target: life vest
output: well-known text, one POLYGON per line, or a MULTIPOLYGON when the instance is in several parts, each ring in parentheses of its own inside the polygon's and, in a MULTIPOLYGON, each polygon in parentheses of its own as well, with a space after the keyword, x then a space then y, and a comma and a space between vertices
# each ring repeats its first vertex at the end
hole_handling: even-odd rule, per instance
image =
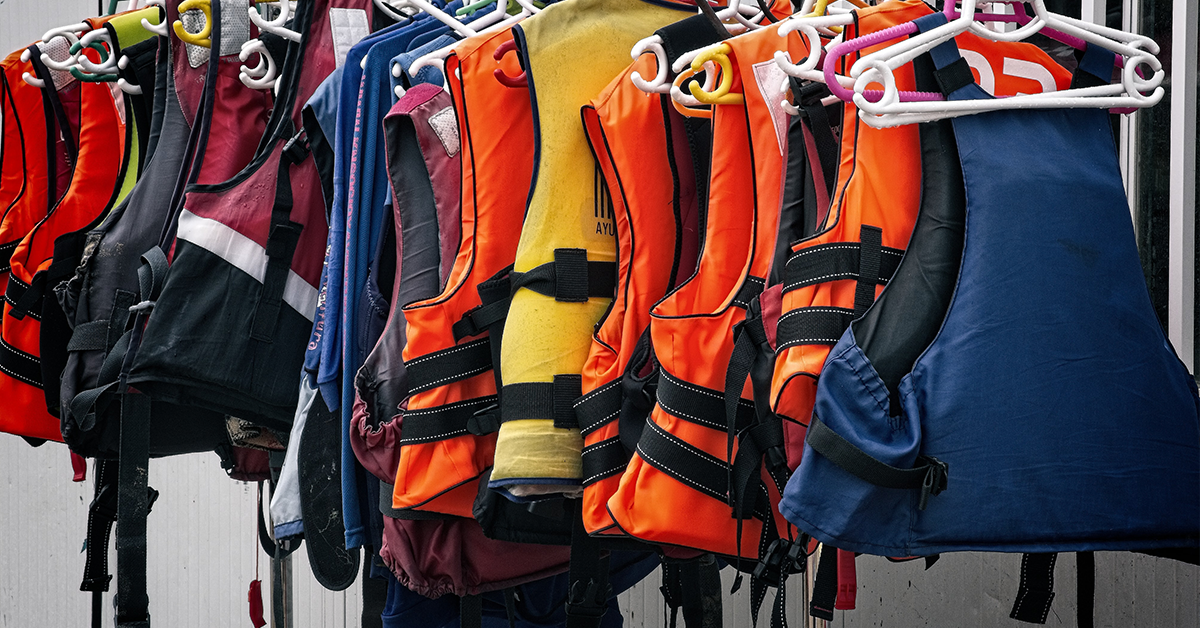
MULTIPOLYGON (((292 422, 299 390, 292 378, 299 375, 314 313, 326 228, 320 182, 301 133, 296 133, 303 104, 335 66, 334 50, 323 44, 330 39, 331 12, 363 3, 339 0, 317 1, 299 10, 295 27, 305 35, 292 75, 280 77, 287 89, 274 104, 287 113, 274 127, 267 126, 272 138, 250 164, 226 182, 190 186, 174 232, 171 262, 128 381, 152 398, 235 416, 268 428, 286 431, 292 422)), ((206 158, 221 158, 220 149, 209 144, 206 158)), ((236 142, 237 134, 227 133, 224 141, 236 142)), ((168 226, 164 247, 173 234, 168 226)))
MULTIPOLYGON (((404 306, 407 339, 403 351, 410 395, 403 413, 404 430, 392 506, 400 511, 419 510, 471 518, 480 475, 492 465, 497 421, 487 409, 497 403, 490 327, 502 321, 509 290, 503 278, 488 282, 513 263, 524 208, 520 196, 511 192, 529 180, 532 172, 533 134, 530 100, 525 90, 503 86, 492 75, 497 66, 492 54, 504 43, 513 41, 509 31, 465 39, 445 61, 462 147, 462 210, 459 249, 445 286, 438 296, 404 306), (493 124, 487 112, 504 111, 504 125, 493 124)), ((516 63, 509 57, 501 61, 501 69, 515 75, 516 63)))
POLYGON ((0 110, 4 123, 0 148, 0 209, 3 213, 0 222, 0 281, 6 284, 11 254, 24 233, 21 226, 13 226, 12 221, 19 216, 45 214, 49 208, 51 184, 47 143, 47 122, 41 90, 22 81, 22 74, 35 72, 32 63, 20 61, 23 48, 7 56, 0 64, 0 110))
MULTIPOLYGON (((113 91, 121 100, 119 107, 126 122, 126 155, 120 190, 116 194, 113 210, 123 204, 137 182, 143 167, 152 124, 150 118, 153 94, 154 54, 158 47, 156 39, 139 23, 144 17, 156 22, 161 14, 157 7, 116 14, 99 26, 108 31, 113 46, 112 55, 129 55, 131 60, 119 73, 131 78, 141 73, 136 84, 145 84, 146 90, 141 95, 113 91)), ((45 402, 50 414, 61 419, 63 415, 61 383, 73 330, 66 311, 74 306, 68 304, 66 283, 74 275, 81 260, 88 232, 95 224, 54 237, 53 260, 41 280, 43 293, 51 298, 42 298, 39 349, 45 402)), ((103 221, 110 211, 96 220, 103 221)))
POLYGON ((79 121, 78 150, 74 162, 69 186, 48 213, 21 241, 13 252, 9 280, 5 294, 3 336, 0 346, 0 393, 6 400, 6 410, 0 418, 0 430, 34 438, 62 441, 58 420, 48 413, 42 388, 43 374, 39 357, 40 328, 46 273, 52 261, 56 236, 83 228, 103 214, 118 199, 128 161, 126 127, 123 116, 107 84, 79 82, 79 121))
MULTIPOLYGON (((140 254, 158 244, 189 180, 224 180, 253 160, 259 137, 266 132, 269 97, 244 86, 238 79, 237 45, 216 64, 192 64, 186 53, 187 46, 172 31, 163 43, 161 102, 154 109, 162 112, 156 144, 166 150, 155 151, 137 185, 100 225, 86 235, 76 273, 63 288, 61 298, 73 330, 61 379, 62 432, 72 450, 90 456, 115 456, 118 450, 120 405, 111 403, 123 354, 128 346, 127 330, 133 317, 128 308, 141 301, 138 273, 140 254), (215 159, 206 159, 201 139, 211 127, 227 129, 220 134, 210 133, 205 141, 215 159)), ((158 456, 212 450, 229 440, 220 415, 196 406, 154 400, 154 415, 171 416, 171 421, 151 421, 150 451, 158 456)), ((177 3, 167 3, 167 24, 178 20, 177 3)), ((218 40, 225 36, 226 29, 217 29, 218 40)))
POLYGON ((699 244, 695 171, 683 118, 660 96, 646 96, 628 78, 633 71, 649 77, 656 72, 654 56, 642 55, 581 111, 589 142, 612 196, 618 266, 616 297, 597 325, 581 377, 582 396, 573 404, 585 444, 582 451, 583 524, 591 534, 615 529, 605 505, 615 491, 640 431, 633 422, 646 417, 635 410, 642 389, 636 385, 644 370, 653 367, 647 332, 652 305, 694 272, 699 244))
MULTIPOLYGON (((853 318, 863 315, 894 271, 908 242, 920 200, 920 145, 916 126, 874 129, 857 119, 857 109, 848 103, 844 113, 839 173, 830 197, 832 205, 820 233, 794 244, 784 272, 783 305, 777 332, 777 355, 771 387, 772 408, 783 420, 790 468, 798 466, 818 378, 830 348, 853 318), (861 254, 864 238, 869 251, 865 259, 861 254), (886 179, 868 173, 888 172, 886 179)), ((959 37, 985 75, 991 75, 993 92, 1002 96, 1066 88, 1070 75, 1032 44, 1001 44, 966 33, 959 37), (1036 75, 1040 80, 993 71, 1005 66, 1005 58, 1023 61, 1022 67, 1043 68, 1036 75)), ((875 32, 931 13, 925 4, 908 0, 855 11, 856 23, 849 25, 847 37, 875 32)), ((901 89, 913 89, 912 68, 902 68, 895 74, 901 89)), ((858 58, 845 60, 842 72, 858 58)))
MULTIPOLYGON (((1200 505, 1200 413, 1195 382, 1174 353, 1148 300, 1107 113, 1096 109, 996 110, 952 119, 953 135, 941 138, 951 166, 933 170, 927 188, 941 189, 947 197, 931 207, 946 227, 915 231, 909 251, 880 299, 839 338, 822 373, 805 455, 780 507, 788 518, 819 538, 857 552, 903 555, 965 550, 1044 552, 1196 547, 1200 505), (899 340, 879 337, 896 329, 912 330, 899 340), (1015 171, 1038 175, 1012 186, 1015 171)), ((951 100, 987 99, 952 41, 931 50, 942 92, 951 100)), ((1109 84, 1114 55, 1089 46, 1074 78, 1084 86, 1109 84)), ((946 22, 940 12, 917 22, 924 32, 946 22)))
POLYGON ((551 6, 513 28, 535 112, 535 169, 513 272, 511 302, 500 359, 502 372, 501 427, 489 487, 522 500, 555 493, 580 494, 582 440, 572 404, 581 394, 581 372, 591 346, 591 334, 616 292, 616 235, 612 207, 579 119, 579 110, 629 65, 627 50, 660 27, 682 19, 685 6, 634 1, 568 0, 551 6), (564 55, 567 50, 589 50, 587 55, 564 55))
MULTIPOLYGON (((761 471, 761 460, 731 459, 729 448, 735 436, 726 424, 724 397, 726 371, 733 348, 734 331, 766 285, 775 253, 786 141, 786 115, 778 104, 781 75, 765 64, 779 48, 790 48, 793 56, 807 54, 802 38, 780 39, 773 29, 764 29, 727 40, 733 71, 731 94, 741 94, 744 103, 713 105, 713 153, 704 240, 696 273, 656 305, 651 313, 651 338, 660 369, 656 403, 616 493, 607 501, 610 515, 623 532, 646 541, 693 548, 726 556, 743 569, 755 564, 773 540, 794 538, 786 523, 771 514, 781 480, 761 471), (686 523, 669 516, 669 512, 690 512, 686 523), (730 488, 730 478, 743 484, 730 488)), ((752 401, 738 399, 738 452, 752 450, 743 431, 758 425, 752 401)), ((764 420, 762 429, 770 435, 770 423, 764 420)), ((750 396, 738 386, 736 396, 750 396)))

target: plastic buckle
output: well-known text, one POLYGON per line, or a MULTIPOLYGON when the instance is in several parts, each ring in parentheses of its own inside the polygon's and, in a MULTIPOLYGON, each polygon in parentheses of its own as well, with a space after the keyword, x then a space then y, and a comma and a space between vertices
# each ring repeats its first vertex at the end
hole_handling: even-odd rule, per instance
POLYGON ((917 508, 922 511, 926 508, 930 495, 936 496, 946 489, 948 484, 948 464, 930 456, 921 456, 917 461, 927 466, 926 474, 922 483, 920 499, 917 508))
POLYGON ((500 422, 498 416, 500 408, 498 404, 490 404, 474 413, 467 421, 466 428, 469 433, 478 436, 494 433, 499 431, 500 427, 500 422))
POLYGON ((302 127, 301 130, 288 140, 285 144, 282 150, 283 155, 287 157, 292 164, 299 164, 310 154, 310 150, 306 132, 302 127))
POLYGON ((765 556, 759 560, 752 573, 753 578, 770 586, 778 588, 783 584, 782 569, 784 560, 788 553, 790 542, 784 539, 775 539, 769 546, 765 556))

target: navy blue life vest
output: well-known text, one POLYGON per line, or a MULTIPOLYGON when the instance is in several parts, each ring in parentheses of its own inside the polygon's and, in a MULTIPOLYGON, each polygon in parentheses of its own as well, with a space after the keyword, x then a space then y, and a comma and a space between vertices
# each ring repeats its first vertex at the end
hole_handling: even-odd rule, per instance
MULTIPOLYGON (((946 151, 941 168, 926 168, 926 189, 949 190, 946 196, 921 208, 937 213, 945 229, 918 226, 898 271, 869 312, 850 326, 832 351, 822 373, 802 464, 788 486, 780 510, 801 529, 841 549, 898 557, 967 550, 1037 552, 1178 548, 1196 545, 1200 513, 1200 431, 1196 384, 1164 335, 1147 295, 1106 111, 1088 109, 992 111, 953 119, 953 136, 923 150, 946 151)), ((938 81, 949 100, 986 99, 951 40, 932 51, 938 81)), ((1107 84, 1114 57, 1093 45, 1083 57, 1074 84, 1107 84)), ((927 30, 945 19, 937 14, 920 20, 927 30)))

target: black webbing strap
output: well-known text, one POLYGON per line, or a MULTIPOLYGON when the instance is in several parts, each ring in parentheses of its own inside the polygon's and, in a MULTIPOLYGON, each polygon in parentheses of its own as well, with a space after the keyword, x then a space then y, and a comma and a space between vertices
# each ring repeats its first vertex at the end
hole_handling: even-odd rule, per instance
POLYGON ((23 351, 10 344, 0 337, 0 370, 7 375, 39 389, 43 388, 42 379, 41 362, 38 357, 23 351))
POLYGON ((862 480, 877 486, 900 489, 920 489, 921 493, 918 508, 924 511, 930 495, 936 495, 946 489, 948 480, 948 464, 930 456, 918 456, 915 468, 901 469, 882 462, 869 455, 825 425, 814 411, 806 436, 806 442, 816 452, 846 471, 862 480))
POLYGON ((112 349, 124 332, 131 315, 129 308, 138 302, 137 295, 131 292, 117 289, 115 293, 109 317, 76 325, 67 346, 67 351, 102 351, 106 353, 112 349))
POLYGON ((42 299, 44 294, 46 274, 38 271, 33 277, 29 284, 25 283, 10 272, 8 284, 5 291, 5 299, 12 307, 8 314, 21 321, 26 315, 35 320, 41 320, 42 299))
POLYGON ((766 281, 762 278, 750 275, 747 275, 738 292, 731 301, 731 304, 740 307, 744 309, 749 308, 751 303, 754 302, 766 287, 766 281))
POLYGON ((506 318, 511 302, 511 265, 496 275, 478 285, 477 290, 481 297, 481 304, 469 310, 456 322, 452 325, 452 331, 456 342, 464 338, 481 334, 489 330, 492 326, 506 318))
POLYGON ((790 77, 794 97, 798 102, 802 117, 808 124, 820 163, 821 171, 825 184, 825 188, 831 195, 835 186, 840 157, 840 143, 834 134, 826 106, 820 101, 831 94, 827 86, 819 82, 809 82, 803 85, 796 77, 790 77))
POLYGON ((837 549, 824 544, 814 578, 813 592, 810 604, 809 614, 813 617, 829 621, 833 619, 838 584, 837 561, 837 549))
MULTIPOLYGON (((877 227, 861 225, 860 232, 859 267, 856 287, 854 307, 854 314, 856 318, 861 317, 873 303, 875 299, 876 286, 881 277, 882 245, 882 230, 877 227)), ((890 273, 883 281, 884 284, 891 277, 890 273)))
POLYGON ((495 407, 498 398, 494 395, 428 408, 404 411, 401 444, 417 444, 445 440, 468 434, 483 434, 498 430, 498 423, 488 420, 488 416, 495 407), (484 429, 494 425, 496 429, 484 429))
POLYGON ((147 493, 150 404, 149 397, 130 391, 121 391, 121 416, 117 535, 117 570, 119 574, 116 597, 116 624, 118 628, 149 628, 150 624, 146 586, 146 527, 149 502, 147 493))
MULTIPOLYGON (((725 398, 724 392, 683 381, 661 368, 657 391, 657 404, 666 412, 677 418, 723 432, 727 431, 727 410, 723 405, 725 398)), ((754 422, 755 408, 753 403, 747 400, 742 400, 739 395, 737 401, 735 424, 738 431, 754 422)))
POLYGON ((514 294, 519 288, 525 288, 562 302, 587 302, 589 298, 613 298, 615 291, 617 270, 615 262, 588 261, 586 249, 570 248, 554 249, 554 261, 536 267, 524 273, 513 272, 511 287, 514 294))
POLYGON ((406 364, 411 395, 466 379, 492 369, 492 350, 489 338, 485 338, 458 345, 413 359, 406 364))
POLYGON ((94 476, 95 488, 94 498, 89 507, 86 542, 86 561, 80 590, 92 592, 92 628, 102 628, 102 593, 108 590, 112 577, 108 569, 108 549, 113 525, 117 515, 117 471, 116 462, 111 460, 97 459, 94 476))
POLYGON ((612 593, 609 577, 609 553, 601 550, 600 539, 589 536, 584 527, 581 516, 577 513, 573 516, 568 583, 568 594, 566 604, 566 628, 598 628, 608 607, 608 600, 612 593))
MULTIPOLYGON (((859 242, 837 242, 818 245, 800 250, 793 254, 786 263, 784 293, 806 286, 840 280, 857 279, 864 283, 870 283, 859 276, 862 267, 861 250, 863 245, 859 242)), ((904 250, 888 247, 879 247, 879 255, 875 281, 881 285, 886 285, 894 273, 904 253, 904 250)), ((868 230, 877 228, 863 225, 860 237, 868 230)))
POLYGON ((636 343, 630 359, 621 377, 621 397, 618 419, 619 424, 618 431, 621 442, 626 451, 631 453, 635 450, 645 424, 653 409, 656 401, 660 370, 652 346, 649 327, 647 327, 636 343))
POLYGON ((745 319, 734 326, 734 347, 727 370, 723 397, 725 412, 725 429, 727 436, 726 460, 730 460, 728 502, 738 519, 749 518, 761 486, 760 472, 765 454, 769 459, 769 466, 781 492, 787 480, 786 458, 782 425, 779 418, 770 410, 769 398, 774 354, 766 333, 759 300, 755 297, 749 305, 745 319), (738 409, 744 402, 741 396, 747 378, 752 378, 754 401, 751 405, 754 411, 753 422, 748 425, 743 420, 739 426, 738 409), (739 444, 736 459, 734 455, 735 436, 739 444))
MULTIPOLYGON (((479 323, 484 324, 491 344, 491 364, 496 390, 503 390, 503 380, 501 366, 501 353, 504 328, 512 296, 512 266, 510 265, 476 287, 481 300, 479 323)), ((497 431, 500 412, 496 412, 497 431)))
POLYGON ((781 316, 777 324, 776 336, 778 350, 800 345, 835 345, 854 318, 854 311, 846 308, 832 307, 804 307, 788 311, 781 316))
POLYGON ((620 473, 625 469, 630 458, 629 454, 622 444, 618 435, 597 443, 584 446, 582 450, 582 485, 586 487, 598 481, 620 473))
POLYGON ((481 594, 475 594, 473 595, 465 595, 460 598, 460 624, 461 628, 482 628, 483 624, 483 599, 481 594))
POLYGON ((115 602, 117 628, 150 628, 146 587, 146 521, 152 500, 158 495, 148 487, 149 431, 151 403, 149 398, 128 389, 127 380, 140 344, 145 323, 165 282, 167 264, 165 253, 156 246, 142 255, 138 273, 140 294, 143 300, 129 309, 136 315, 123 358, 117 383, 117 391, 121 405, 118 488, 117 549, 117 570, 119 575, 115 602))
POLYGON ((574 404, 577 421, 581 431, 581 435, 585 437, 615 420, 620 413, 622 402, 622 379, 616 379, 591 391, 579 398, 574 404))
POLYGON ((1077 570, 1077 598, 1078 602, 1077 621, 1078 628, 1094 628, 1095 587, 1095 555, 1093 551, 1076 552, 1077 570))
POLYGON ((637 446, 637 453, 648 464, 685 485, 722 502, 727 502, 728 496, 729 464, 689 444, 664 430, 653 421, 649 421, 637 446))
POLYGON ((759 561, 754 567, 751 578, 751 609, 752 625, 756 625, 758 616, 768 588, 775 588, 776 592, 770 623, 771 628, 787 628, 786 611, 786 581, 790 574, 804 572, 806 568, 808 539, 805 534, 795 541, 778 537, 771 513, 773 509, 770 504, 764 487, 760 499, 764 504, 767 513, 762 516, 764 523, 759 542, 759 561))
POLYGON ((527 382, 504 385, 501 396, 501 421, 536 419, 553 420, 555 428, 570 429, 579 427, 575 412, 574 404, 582 395, 582 377, 577 374, 555 374, 552 382, 527 382))
POLYGON ((256 304, 250 335, 256 341, 269 342, 273 340, 281 309, 283 296, 293 257, 303 228, 302 224, 292 221, 293 197, 290 172, 291 166, 301 164, 310 154, 305 132, 303 128, 286 142, 281 153, 277 175, 275 195, 266 247, 268 261, 263 280, 263 287, 256 304))
POLYGON ((1054 596, 1054 569, 1058 553, 1025 553, 1022 557, 1019 590, 1009 617, 1020 621, 1038 624, 1045 624, 1054 596))
POLYGON ((948 95, 962 88, 975 83, 974 77, 970 66, 964 58, 960 57, 955 61, 934 71, 935 78, 943 94, 948 95))
POLYGON ((99 386, 78 393, 72 400, 70 406, 71 414, 76 417, 80 428, 85 431, 93 429, 96 418, 93 410, 105 395, 116 388, 123 364, 131 346, 133 331, 123 331, 130 314, 148 314, 165 283, 168 265, 165 253, 157 246, 143 254, 138 272, 140 303, 137 297, 128 292, 117 291, 109 319, 105 343, 116 337, 102 364, 97 379, 99 386))
POLYGON ((720 628, 722 624, 722 594, 719 573, 720 567, 713 554, 703 554, 694 558, 680 559, 664 556, 661 561, 662 569, 662 583, 659 588, 670 611, 669 627, 674 628, 677 624, 678 611, 682 608, 685 625, 691 628, 720 628))

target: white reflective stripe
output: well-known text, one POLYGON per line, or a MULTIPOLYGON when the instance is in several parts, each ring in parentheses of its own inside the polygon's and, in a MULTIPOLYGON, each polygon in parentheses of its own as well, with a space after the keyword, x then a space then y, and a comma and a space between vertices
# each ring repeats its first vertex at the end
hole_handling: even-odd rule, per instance
MULTIPOLYGON (((179 219, 177 238, 207 250, 251 276, 260 283, 264 281, 268 260, 265 248, 242 234, 218 221, 198 216, 184 209, 179 219)), ((312 322, 315 314, 318 290, 289 269, 282 300, 312 322)))

